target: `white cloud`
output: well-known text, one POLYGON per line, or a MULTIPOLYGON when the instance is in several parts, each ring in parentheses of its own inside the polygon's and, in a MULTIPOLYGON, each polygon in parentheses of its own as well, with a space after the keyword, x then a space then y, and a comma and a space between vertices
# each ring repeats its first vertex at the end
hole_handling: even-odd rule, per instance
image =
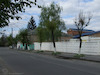
MULTIPOLYGON (((64 11, 62 13, 63 15, 61 16, 70 16, 68 15, 74 16, 72 18, 75 18, 79 12, 81 8, 84 12, 88 12, 86 13, 91 12, 92 15, 93 13, 93 16, 89 26, 86 28, 90 29, 95 30, 95 31, 100 30, 100 20, 99 22, 100 18, 100 7, 99 3, 100 5, 100 0, 95 0, 87 2, 84 2, 81 0, 79 3, 78 0, 68 0, 64 2, 60 2, 60 3, 62 6, 64 11)), ((72 27, 74 26, 71 24, 75 24, 71 21, 73 20, 70 18, 63 18, 67 20, 64 21, 66 21, 66 25, 67 24, 72 25, 72 27)), ((69 25, 68 27, 70 27, 69 25)))
MULTIPOLYGON (((63 9, 62 14, 61 12, 61 16, 65 22, 66 23, 66 27, 68 28, 72 27, 76 27, 74 26, 74 22, 75 16, 76 18, 81 8, 84 12, 91 12, 93 15, 93 17, 91 21, 89 26, 85 28, 96 30, 94 31, 100 30, 100 0, 92 0, 90 1, 86 0, 89 2, 84 2, 84 0, 37 0, 37 4, 40 5, 46 5, 44 6, 50 5, 50 3, 54 1, 55 2, 60 5, 63 9)), ((19 14, 22 18, 22 19, 18 21, 16 20, 10 20, 11 23, 8 25, 11 25, 7 28, 9 28, 13 27, 14 29, 14 34, 17 34, 19 29, 20 28, 24 28, 26 27, 29 20, 31 16, 35 16, 34 17, 36 21, 38 26, 39 16, 41 12, 41 9, 34 5, 33 6, 32 8, 26 8, 26 12, 24 13, 19 13, 18 16, 19 14)), ((8 32, 7 34, 9 34, 8 32)))

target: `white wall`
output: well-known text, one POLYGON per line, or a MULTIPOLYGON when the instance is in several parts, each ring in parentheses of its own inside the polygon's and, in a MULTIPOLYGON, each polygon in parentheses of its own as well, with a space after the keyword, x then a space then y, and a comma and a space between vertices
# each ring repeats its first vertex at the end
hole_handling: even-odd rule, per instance
POLYGON ((98 42, 99 41, 100 43, 100 37, 93 37, 89 36, 85 36, 81 38, 83 39, 81 40, 89 42, 90 41, 94 42, 98 42))
POLYGON ((20 47, 21 43, 22 42, 18 42, 17 45, 17 49, 20 47))
MULTIPOLYGON (((79 47, 79 41, 70 41, 68 42, 56 42, 56 50, 59 52, 63 52, 74 53, 78 53, 79 47)), ((82 45, 81 53, 83 54, 96 55, 100 55, 100 42, 83 42, 82 45)), ((43 42, 42 45, 41 50, 52 51, 54 51, 53 44, 52 42, 43 42)), ((35 50, 40 50, 40 44, 37 42, 34 43, 35 46, 35 50)))

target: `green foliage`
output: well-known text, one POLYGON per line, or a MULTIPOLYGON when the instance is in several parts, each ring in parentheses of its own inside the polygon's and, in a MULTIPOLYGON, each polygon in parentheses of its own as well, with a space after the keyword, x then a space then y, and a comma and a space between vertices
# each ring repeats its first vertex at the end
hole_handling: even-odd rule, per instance
POLYGON ((18 35, 16 35, 16 38, 17 40, 22 42, 23 43, 29 43, 27 36, 28 36, 27 29, 21 29, 18 35))
POLYGON ((36 24, 34 19, 32 15, 31 18, 29 22, 28 21, 27 29, 28 29, 32 30, 36 28, 36 24))
POLYGON ((13 43, 16 44, 17 44, 17 38, 15 37, 13 37, 13 43))
POLYGON ((60 14, 62 9, 61 9, 59 5, 58 5, 53 2, 50 6, 51 7, 42 7, 41 11, 40 20, 40 25, 44 26, 45 27, 49 30, 51 31, 52 30, 61 30, 59 31, 66 29, 64 21, 61 19, 60 14))
POLYGON ((40 6, 36 4, 36 0, 35 1, 34 3, 32 0, 0 0, 0 27, 8 26, 9 20, 10 19, 14 19, 14 18, 18 20, 19 20, 20 16, 16 16, 16 14, 18 14, 20 12, 25 12, 25 7, 32 7, 31 3, 32 4, 33 4, 37 5, 40 9, 40 6))
POLYGON ((48 38, 51 38, 55 48, 55 39, 58 39, 56 38, 61 37, 61 31, 66 29, 64 21, 61 19, 60 14, 62 9, 61 9, 59 5, 58 5, 53 2, 49 7, 45 7, 43 6, 41 10, 40 21, 39 25, 42 26, 42 27, 47 29, 49 35, 47 36, 51 36, 48 38))
POLYGON ((12 36, 12 34, 10 34, 7 38, 8 44, 10 47, 13 43, 13 39, 14 40, 12 36))
POLYGON ((73 56, 76 58, 84 57, 86 55, 82 54, 77 54, 73 56))
POLYGON ((50 39, 51 35, 47 28, 44 27, 40 25, 36 28, 36 32, 38 37, 38 41, 40 42, 51 41, 51 37, 50 39))
POLYGON ((1 38, 0 39, 0 46, 7 46, 7 36, 3 34, 1 38))
POLYGON ((61 54, 61 52, 52 52, 52 55, 57 55, 61 54))
POLYGON ((27 28, 28 32, 27 30, 28 34, 28 40, 30 44, 34 42, 30 40, 32 40, 31 36, 35 36, 36 32, 35 34, 36 30, 36 24, 34 19, 32 15, 28 23, 27 28))
POLYGON ((16 37, 12 37, 12 34, 10 34, 7 38, 7 42, 9 47, 10 46, 14 44, 17 44, 17 38, 16 37))
MULTIPOLYGON (((65 24, 64 21, 61 19, 60 14, 61 13, 61 9, 59 5, 55 4, 54 2, 50 5, 50 7, 45 7, 43 6, 41 10, 41 15, 40 15, 40 24, 39 25, 41 25, 43 28, 46 28, 49 32, 52 40, 54 48, 56 48, 56 45, 55 45, 55 39, 56 39, 62 35, 60 34, 59 33, 61 33, 61 31, 67 28, 65 27, 65 24), (59 34, 59 35, 56 35, 56 34, 59 34), (59 33, 57 33, 58 31, 59 33), (56 33, 56 34, 55 33, 56 33)), ((55 50, 56 50, 56 49, 55 50)))
POLYGON ((45 39, 47 35, 45 35, 45 28, 39 27, 38 26, 36 30, 39 42, 42 43, 44 40, 45 42, 45 39))

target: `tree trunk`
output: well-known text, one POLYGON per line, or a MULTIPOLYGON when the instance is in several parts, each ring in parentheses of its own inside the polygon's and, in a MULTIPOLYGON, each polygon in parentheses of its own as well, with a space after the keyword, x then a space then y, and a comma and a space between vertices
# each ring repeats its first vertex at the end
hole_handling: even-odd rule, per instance
POLYGON ((56 47, 55 42, 54 31, 52 30, 51 34, 52 32, 52 38, 54 49, 55 54, 56 52, 56 47))
POLYGON ((80 40, 79 51, 78 53, 80 54, 81 53, 82 41, 81 37, 78 39, 80 40))
POLYGON ((26 51, 28 48, 27 46, 28 46, 26 42, 26 51))
POLYGON ((41 47, 42 43, 40 43, 40 49, 41 51, 41 47))
POLYGON ((23 44, 23 51, 24 49, 24 42, 23 44))
POLYGON ((30 50, 29 44, 26 46, 28 46, 28 50, 30 50))

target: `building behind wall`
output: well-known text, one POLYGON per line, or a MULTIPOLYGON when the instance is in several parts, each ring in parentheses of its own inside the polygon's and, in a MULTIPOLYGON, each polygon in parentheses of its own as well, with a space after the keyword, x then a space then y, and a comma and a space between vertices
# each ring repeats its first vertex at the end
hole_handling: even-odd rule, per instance
MULTIPOLYGON (((100 31, 93 31, 95 32, 83 33, 82 36, 82 40, 85 41, 92 41, 97 42, 95 41, 100 41, 100 31)), ((72 37, 75 39, 79 38, 79 35, 76 35, 72 37)))
MULTIPOLYGON (((68 34, 69 35, 74 36, 79 34, 78 31, 78 29, 70 28, 70 30, 69 28, 67 32, 68 34)), ((82 33, 90 33, 95 31, 91 30, 84 29, 82 33)))
POLYGON ((68 33, 64 33, 62 32, 61 38, 57 41, 68 41, 73 38, 71 37, 73 36, 66 34, 68 33))
POLYGON ((31 43, 37 42, 38 40, 36 32, 36 29, 32 30, 28 30, 28 38, 31 43))

